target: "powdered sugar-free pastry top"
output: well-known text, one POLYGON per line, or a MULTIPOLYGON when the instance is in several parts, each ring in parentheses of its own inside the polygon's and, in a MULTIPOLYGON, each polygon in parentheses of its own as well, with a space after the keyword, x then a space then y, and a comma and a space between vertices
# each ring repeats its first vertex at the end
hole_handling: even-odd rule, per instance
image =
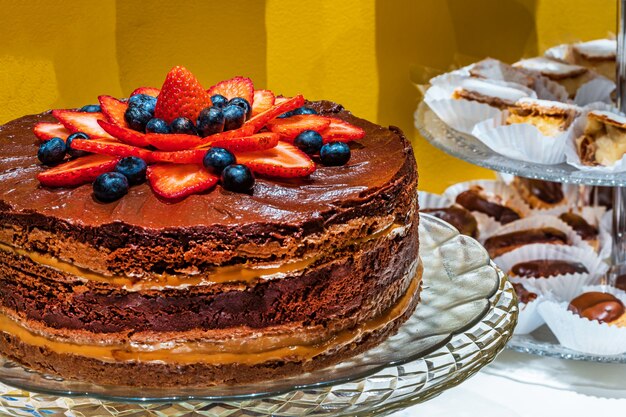
POLYGON ((575 105, 553 101, 535 99, 526 97, 519 100, 513 106, 508 109, 507 116, 505 122, 507 124, 527 123, 536 126, 545 136, 556 136, 566 131, 576 118, 581 113, 582 109, 575 105))
POLYGON ((478 79, 476 78, 468 78, 461 81, 460 85, 453 91, 452 97, 455 99, 462 99, 480 102, 503 109, 512 105, 520 99, 524 97, 529 97, 533 95, 532 91, 519 84, 478 79))
POLYGON ((599 39, 586 42, 577 43, 572 46, 574 51, 581 56, 591 60, 610 60, 614 61, 616 57, 617 45, 617 41, 613 39, 599 39))

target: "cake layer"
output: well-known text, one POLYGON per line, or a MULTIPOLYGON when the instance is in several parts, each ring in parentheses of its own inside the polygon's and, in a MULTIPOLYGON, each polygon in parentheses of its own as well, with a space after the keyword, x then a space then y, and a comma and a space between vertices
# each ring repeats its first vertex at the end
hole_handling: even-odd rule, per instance
POLYGON ((322 113, 343 119, 366 130, 366 138, 355 144, 349 164, 343 167, 319 167, 308 179, 292 180, 258 179, 253 196, 229 192, 220 187, 204 195, 194 195, 176 204, 168 204, 158 199, 145 184, 131 188, 129 194, 115 203, 101 204, 92 198, 90 185, 67 189, 49 189, 40 186, 35 177, 42 169, 37 160, 37 140, 30 131, 36 122, 53 119, 47 114, 22 118, 0 127, 0 241, 6 244, 51 255, 93 271, 131 276, 168 272, 197 273, 215 266, 277 260, 303 256, 308 251, 322 250, 343 240, 345 233, 355 236, 368 234, 368 226, 345 232, 345 223, 359 217, 367 226, 369 220, 396 216, 399 223, 404 223, 414 196, 417 180, 414 157, 410 145, 396 128, 387 129, 353 116, 338 105, 326 101, 311 104, 322 113))

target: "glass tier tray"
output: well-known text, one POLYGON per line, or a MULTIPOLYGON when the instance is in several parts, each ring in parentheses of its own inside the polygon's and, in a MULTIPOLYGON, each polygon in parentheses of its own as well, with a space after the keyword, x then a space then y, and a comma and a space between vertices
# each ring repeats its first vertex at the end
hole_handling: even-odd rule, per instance
POLYGON ((556 165, 537 164, 509 158, 492 150, 475 137, 458 131, 450 127, 435 114, 426 103, 421 102, 415 114, 415 124, 420 132, 432 145, 453 156, 473 164, 498 171, 526 177, 558 182, 589 185, 616 186, 626 186, 626 172, 619 173, 583 172, 572 166, 563 163, 556 165))
POLYGON ((11 416, 48 416, 85 417, 165 415, 170 416, 264 416, 383 415, 433 397, 469 377, 494 359, 510 338, 517 319, 517 304, 512 287, 502 272, 493 265, 484 249, 474 240, 462 235, 446 223, 427 215, 421 215, 420 236, 420 256, 424 265, 422 300, 415 312, 396 334, 378 346, 354 358, 322 370, 287 379, 234 387, 155 389, 101 386, 72 381, 27 370, 8 360, 0 358, 0 414, 11 416))

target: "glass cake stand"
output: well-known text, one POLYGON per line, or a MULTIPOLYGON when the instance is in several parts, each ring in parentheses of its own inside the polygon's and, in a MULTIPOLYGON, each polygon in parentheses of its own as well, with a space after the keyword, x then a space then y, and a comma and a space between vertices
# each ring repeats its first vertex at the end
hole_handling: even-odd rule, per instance
POLYGON ((271 415, 275 416, 384 415, 413 404, 425 401, 458 384, 492 361, 510 339, 518 314, 514 292, 504 273, 491 262, 485 250, 475 240, 459 234, 451 225, 422 213, 420 228, 420 256, 424 268, 422 299, 415 312, 396 334, 378 346, 356 357, 325 369, 287 379, 234 387, 154 389, 102 386, 65 380, 23 368, 7 359, 0 358, 0 414, 11 416, 48 416, 85 417, 165 415, 172 416, 254 416, 271 415))

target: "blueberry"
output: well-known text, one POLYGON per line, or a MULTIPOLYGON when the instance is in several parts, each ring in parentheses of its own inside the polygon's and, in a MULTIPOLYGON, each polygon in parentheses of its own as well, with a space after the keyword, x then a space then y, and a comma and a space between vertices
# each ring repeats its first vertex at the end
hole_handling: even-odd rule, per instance
POLYGON ((82 132, 77 132, 68 136, 65 143, 66 144, 67 152, 71 157, 76 158, 84 156, 88 154, 88 152, 80 150, 73 149, 71 145, 74 139, 89 139, 88 135, 82 132))
POLYGON ((56 165, 62 162, 66 155, 67 148, 65 143, 62 139, 58 137, 54 137, 40 145, 37 156, 40 161, 45 165, 51 166, 56 165))
POLYGON ((320 150, 323 144, 323 139, 321 135, 317 132, 312 130, 305 130, 296 136, 294 143, 298 148, 307 154, 312 155, 317 154, 320 150))
POLYGON ((252 108, 249 102, 245 99, 240 97, 238 97, 231 99, 228 103, 228 105, 235 105, 240 107, 245 111, 246 115, 246 120, 250 118, 252 112, 252 108))
POLYGON ((236 105, 227 105, 223 110, 224 117, 225 121, 224 126, 224 131, 227 131, 237 129, 242 126, 245 121, 245 111, 240 107, 236 105))
POLYGON ((170 125, 172 133, 176 133, 194 135, 198 134, 196 127, 193 122, 189 119, 185 117, 179 117, 174 119, 170 125))
POLYGON ((310 107, 302 106, 292 111, 292 115, 296 115, 313 114, 318 114, 316 110, 310 107))
POLYGON ((135 107, 145 111, 153 115, 157 101, 157 98, 148 95, 142 94, 138 94, 129 98, 128 103, 129 107, 135 107))
POLYGON ((114 171, 123 175, 127 178, 129 185, 135 185, 144 182, 146 178, 147 164, 144 160, 138 157, 123 157, 116 165, 114 171))
POLYGON ((144 133, 146 125, 153 115, 150 113, 137 107, 133 107, 129 106, 125 112, 124 117, 130 128, 144 133))
POLYGON ((222 132, 224 130, 225 122, 225 118, 222 109, 214 106, 203 109, 198 116, 197 127, 198 134, 203 137, 222 132))
POLYGON ((171 129, 169 125, 162 119, 157 118, 153 118, 148 121, 145 127, 146 133, 156 133, 167 134, 171 133, 171 129))
POLYGON ((331 142, 322 146, 320 153, 320 157, 321 161, 324 165, 331 166, 338 166, 345 165, 349 161, 351 154, 349 146, 345 143, 341 142, 331 142))
POLYGON ((117 200, 127 194, 129 187, 129 183, 125 175, 115 172, 110 172, 108 173, 104 173, 97 177, 93 184, 93 189, 94 195, 99 201, 106 202, 111 202, 117 200))
POLYGON ((222 108, 226 106, 228 102, 228 99, 222 95, 218 94, 211 96, 211 101, 213 106, 220 108, 222 108))
POLYGON ((288 118, 294 116, 294 112, 292 111, 288 111, 278 116, 277 118, 288 118))
POLYGON ((86 105, 80 108, 79 111, 84 112, 94 113, 102 111, 100 105, 89 104, 91 105, 86 105))
POLYGON ((222 185, 226 190, 238 192, 248 192, 252 190, 255 180, 254 176, 247 166, 238 164, 228 166, 222 171, 221 178, 222 185))
POLYGON ((229 151, 223 148, 215 147, 211 147, 207 152, 203 159, 203 163, 207 170, 217 175, 221 174, 224 169, 228 166, 236 163, 236 159, 234 155, 229 151))

